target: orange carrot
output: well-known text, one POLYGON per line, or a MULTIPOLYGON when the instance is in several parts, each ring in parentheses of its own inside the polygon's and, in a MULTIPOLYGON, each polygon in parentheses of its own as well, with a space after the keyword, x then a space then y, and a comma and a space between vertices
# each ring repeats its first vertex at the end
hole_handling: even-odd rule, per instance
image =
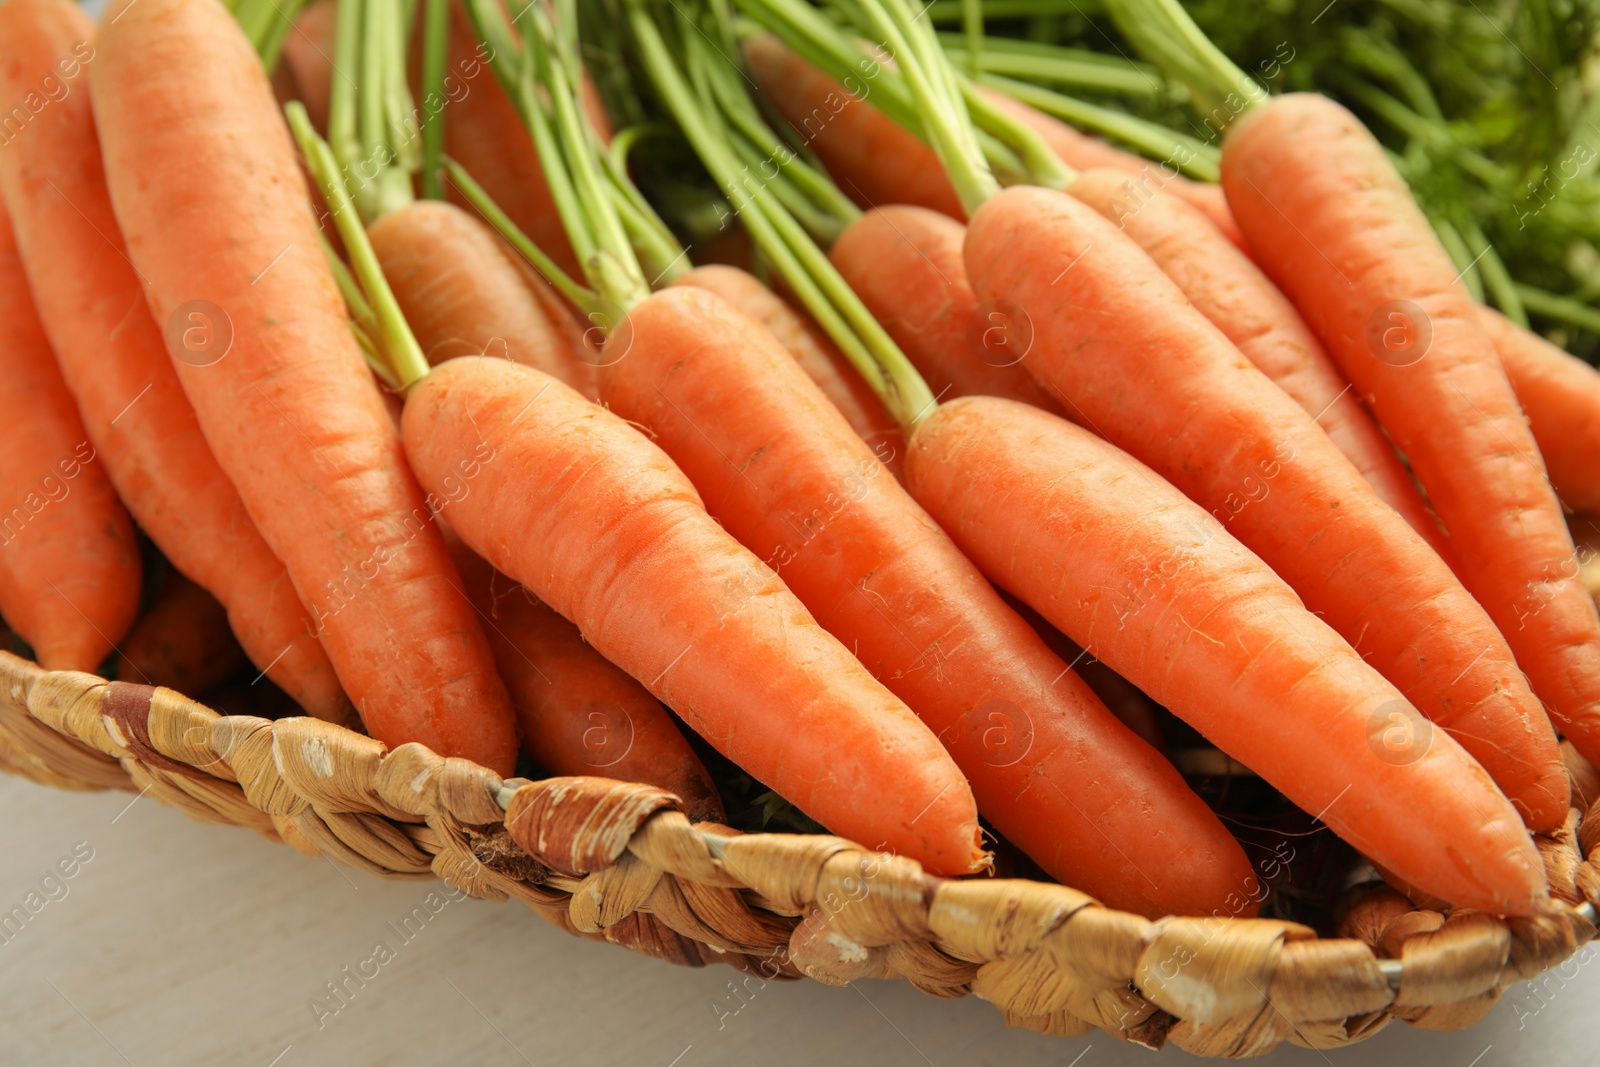
POLYGON ((401 446, 347 324, 342 300, 323 254, 292 144, 255 55, 225 8, 209 0, 132 0, 112 6, 98 28, 90 82, 113 206, 158 322, 201 309, 232 334, 230 345, 202 365, 177 356, 177 373, 212 450, 316 621, 322 642, 372 735, 388 744, 416 741, 509 775, 516 751, 514 716, 488 646, 431 516, 444 500, 425 500, 404 462, 401 446))
POLYGON ((781 576, 819 621, 930 726, 967 776, 984 817, 1053 876, 1115 907, 1153 915, 1223 912, 1253 877, 1241 847, 1167 762, 1114 718, 1068 665, 1057 658, 880 464, 823 395, 761 325, 712 293, 677 288, 654 296, 631 312, 631 350, 601 371, 602 398, 620 416, 644 426, 698 487, 712 516, 781 576))
POLYGON ((1534 440, 1499 360, 1455 268, 1380 145, 1345 108, 1319 95, 1290 93, 1253 108, 1231 128, 1223 148, 1223 185, 1256 259, 1298 307, 1409 461, 1446 528, 1464 582, 1495 620, 1555 721, 1589 760, 1600 759, 1600 617, 1580 581, 1575 549, 1534 440))
POLYGON ((1550 829, 1566 819, 1566 790, 1555 737, 1497 628, 1442 561, 1397 513, 1379 500, 1357 471, 1304 410, 1238 352, 1129 237, 1083 202, 1051 190, 1016 186, 986 201, 969 226, 964 253, 974 291, 984 299, 1010 301, 1031 324, 1034 344, 1024 365, 1063 398, 1075 419, 1142 460, 1215 515, 1412 702, 1482 761, 1534 829, 1550 829))
MULTIPOLYGON (((819 625, 771 569, 709 517, 688 478, 638 430, 546 375, 508 361, 468 357, 445 362, 411 388, 403 420, 408 455, 423 484, 439 494, 465 484, 449 508, 451 526, 473 550, 574 623, 600 653, 638 679, 717 749, 836 833, 908 856, 936 873, 964 873, 985 865, 971 790, 932 733, 819 625)), ((687 334, 670 340, 685 355, 708 338, 687 334)), ((637 323, 659 295, 631 309, 637 323)))
POLYGON ((202 588, 175 571, 167 574, 165 588, 152 606, 138 620, 119 650, 115 678, 125 681, 160 686, 191 695, 204 694, 236 673, 247 662, 243 650, 228 627, 227 610, 202 588))
POLYGON ((904 435, 881 401, 815 323, 745 270, 721 265, 709 265, 696 268, 674 281, 673 285, 690 286, 712 292, 767 328, 898 481, 903 469, 904 435))
POLYGON ((548 373, 583 393, 594 386, 594 366, 574 356, 565 337, 544 312, 512 258, 515 254, 491 229, 465 210, 439 201, 416 201, 385 214, 367 230, 374 251, 418 341, 431 365, 462 355, 486 355, 509 359, 548 373))
POLYGON ((500 574, 458 540, 451 538, 452 555, 465 583, 464 589, 484 622, 502 678, 506 681, 521 727, 524 751, 555 775, 597 775, 655 785, 679 795, 691 820, 725 822, 722 804, 711 777, 667 711, 642 686, 585 642, 578 629, 516 582, 500 574))
POLYGON ((1451 559, 1447 538, 1423 500, 1408 470, 1349 384, 1295 308, 1249 258, 1222 238, 1191 206, 1163 191, 1137 183, 1120 172, 1101 169, 1082 172, 1069 191, 1097 210, 1143 248, 1199 311, 1311 416, 1362 474, 1379 498, 1396 510, 1448 563, 1451 559))
POLYGON ((1456 905, 1525 916, 1545 906, 1544 866, 1515 812, 1478 764, 1447 734, 1422 730, 1409 745, 1389 746, 1386 730, 1421 722, 1414 708, 1329 627, 1304 609, 1294 591, 1207 513, 1138 462, 1085 430, 1011 400, 977 397, 946 404, 925 420, 911 442, 907 473, 913 493, 989 577, 1033 605, 1070 636, 1376 861, 1456 905))
MULTIPOLYGON (((80 71, 67 94, 35 119, 27 134, 0 148, 0 183, 15 211, 15 228, 43 320, 91 441, 117 491, 145 532, 177 568, 225 604, 234 630, 254 662, 313 714, 336 722, 351 721, 355 715, 282 564, 262 539, 237 493, 211 453, 173 367, 161 330, 150 317, 139 278, 129 263, 107 192, 85 78, 80 71)), ((0 7, 0 97, 18 96, 55 66, 87 51, 93 25, 80 7, 65 0, 20 0, 0 7)), ((208 321, 179 321, 176 330, 201 342, 208 321)))
POLYGON ((1600 512, 1600 371, 1536 334, 1511 322, 1495 310, 1479 307, 1479 323, 1491 339, 1519 403, 1526 415, 1557 495, 1566 506, 1577 511, 1600 512))
POLYGON ((840 234, 829 255, 833 264, 941 400, 970 395, 988 395, 1014 399, 1059 414, 1062 408, 1023 366, 1031 339, 1023 321, 1013 320, 1002 305, 980 307, 967 279, 961 251, 966 227, 948 216, 917 206, 891 205, 869 211, 840 234))
POLYGON ((292 28, 284 40, 281 59, 281 69, 287 70, 293 78, 297 98, 302 101, 318 129, 326 129, 332 88, 334 44, 337 13, 336 0, 315 0, 295 17, 292 28))
POLYGON ((36 314, 4 199, 0 197, 0 349, 6 360, 0 379, 0 409, 6 413, 0 445, 0 610, 9 625, 32 647, 39 663, 48 669, 93 671, 133 625, 140 597, 140 559, 130 519, 117 499, 90 443, 36 314))

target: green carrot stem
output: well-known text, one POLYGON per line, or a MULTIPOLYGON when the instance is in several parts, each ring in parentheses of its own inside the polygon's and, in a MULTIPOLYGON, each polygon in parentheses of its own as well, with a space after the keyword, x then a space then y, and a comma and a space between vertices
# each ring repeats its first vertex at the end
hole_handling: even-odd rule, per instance
POLYGON ((1086 102, 1054 91, 996 75, 985 75, 980 82, 1081 129, 1100 134, 1126 145, 1151 159, 1167 163, 1198 180, 1216 183, 1220 178, 1220 150, 1198 139, 1126 113, 1086 102))
MULTIPOLYGON (((658 92, 706 166, 720 184, 755 241, 804 304, 901 425, 909 429, 936 407, 935 398, 912 366, 800 226, 785 212, 763 183, 747 181, 733 152, 728 148, 727 131, 715 109, 698 100, 641 0, 628 0, 628 18, 646 70, 658 92)), ((697 46, 692 39, 684 44, 687 52, 697 46)))
POLYGON ((856 6, 893 55, 920 112, 927 139, 943 165, 967 215, 973 215, 981 205, 1001 190, 998 181, 976 145, 970 121, 960 96, 952 100, 940 65, 945 61, 941 50, 936 58, 914 43, 915 32, 898 0, 860 0, 856 6))
POLYGON ((1513 281, 1502 260, 1477 223, 1469 219, 1464 236, 1469 245, 1481 249, 1478 265, 1486 289, 1495 306, 1512 321, 1525 328, 1528 324, 1527 313, 1513 281))
POLYGON ((965 46, 947 43, 943 46, 953 62, 968 69, 972 77, 979 78, 984 74, 996 74, 1024 80, 1143 99, 1161 99, 1171 94, 1170 85, 1164 80, 1132 66, 1121 68, 1106 64, 1080 61, 1073 58, 1057 57, 994 49, 986 51, 979 62, 974 64, 965 46))
POLYGON ((1514 288, 1526 311, 1600 335, 1600 310, 1578 300, 1544 291, 1518 282, 1514 288))
POLYGON ((802 158, 773 132, 751 100, 737 69, 725 62, 707 65, 707 75, 712 97, 734 132, 748 141, 752 150, 781 168, 782 173, 809 202, 815 213, 832 219, 832 229, 839 230, 861 216, 861 209, 844 194, 822 170, 802 158))
POLYGON ((450 40, 450 0, 427 0, 421 88, 423 105, 423 156, 421 176, 422 195, 427 199, 443 199, 443 173, 445 76, 450 40))
POLYGON ((648 296, 650 289, 628 233, 616 207, 616 201, 596 156, 597 141, 577 105, 582 93, 582 69, 577 56, 577 10, 571 0, 555 0, 560 24, 554 23, 543 8, 535 4, 525 11, 522 36, 530 65, 536 67, 549 95, 562 155, 578 197, 578 202, 599 253, 584 265, 591 282, 600 293, 626 309, 648 296))
POLYGON ((975 78, 983 71, 986 58, 983 4, 982 0, 963 0, 962 11, 963 39, 965 46, 969 75, 975 78))
POLYGON ((1105 7, 1118 28, 1142 56, 1191 89, 1197 107, 1214 122, 1219 132, 1250 107, 1267 99, 1266 91, 1227 57, 1209 40, 1177 0, 1105 0, 1105 7))
POLYGON ((1482 278, 1478 271, 1474 255, 1456 227, 1446 218, 1440 215, 1430 215, 1429 220, 1440 242, 1458 269, 1461 281, 1475 301, 1483 303, 1485 298, 1482 278))
MULTIPOLYGON (((1096 0, 982 0, 983 17, 997 20, 1073 14, 1079 15, 1100 13, 1102 5, 1096 0)), ((934 0, 927 7, 928 17, 936 24, 943 25, 964 22, 967 0, 934 0)))
POLYGON ((293 28, 293 22, 303 8, 308 4, 310 0, 281 0, 276 6, 276 17, 271 21, 266 33, 258 45, 258 52, 261 56, 264 68, 270 73, 275 70, 280 60, 283 47, 289 33, 293 28))
POLYGON ((340 177, 339 166, 329 145, 318 136, 304 107, 296 100, 285 106, 288 120, 313 178, 325 199, 349 255, 354 276, 371 307, 377 326, 374 337, 388 365, 403 388, 427 375, 429 366, 384 276, 352 199, 340 177))
POLYGON ((1038 134, 1022 120, 998 107, 981 93, 973 82, 962 77, 961 89, 972 123, 983 132, 987 132, 1021 153, 1019 181, 1056 189, 1065 189, 1076 177, 1076 171, 1064 162, 1038 134))
POLYGON ((377 317, 345 263, 323 233, 319 232, 319 241, 353 321, 369 336, 379 333, 377 317))
POLYGON ((406 202, 412 199, 411 175, 420 169, 422 161, 420 128, 407 77, 408 50, 407 43, 411 38, 412 18, 415 12, 415 0, 409 0, 400 18, 391 11, 383 24, 384 35, 381 41, 381 62, 383 66, 385 121, 394 158, 394 167, 403 172, 406 202))
POLYGON ((445 157, 444 166, 450 180, 480 215, 522 255, 574 306, 582 307, 596 303, 599 298, 595 291, 576 282, 563 270, 517 226, 470 175, 453 159, 445 157))
POLYGON ((328 140, 335 157, 342 161, 359 160, 362 155, 358 126, 356 86, 352 78, 361 65, 361 34, 364 4, 369 0, 342 0, 336 5, 333 68, 330 90, 328 129, 328 140))
MULTIPOLYGON (((1158 83, 1164 77, 1156 67, 1145 62, 1073 46, 1014 37, 987 36, 984 41, 985 53, 1021 54, 1066 60, 1076 65, 1095 65, 1115 70, 1122 73, 1139 73, 1158 83)), ((954 48, 960 50, 966 46, 962 34, 939 32, 936 37, 946 49, 954 48)))

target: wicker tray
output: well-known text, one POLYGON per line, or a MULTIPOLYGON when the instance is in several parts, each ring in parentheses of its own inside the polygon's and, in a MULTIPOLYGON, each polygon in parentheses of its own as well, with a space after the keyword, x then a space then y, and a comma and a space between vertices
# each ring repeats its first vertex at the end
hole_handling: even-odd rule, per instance
POLYGON ((1351 937, 1325 938, 1294 922, 1216 917, 1148 919, 1112 910, 1068 887, 1011 879, 944 879, 925 875, 916 863, 827 836, 748 834, 710 823, 691 824, 672 795, 652 787, 597 778, 504 779, 481 767, 410 743, 391 751, 368 737, 314 719, 223 716, 171 690, 54 671, 0 651, 0 766, 43 783, 69 789, 142 791, 199 819, 248 827, 301 851, 390 877, 439 878, 477 898, 516 899, 567 931, 686 965, 724 962, 765 979, 807 976, 830 983, 897 975, 935 996, 977 995, 998 1005, 1010 1024, 1073 1037, 1099 1027, 1115 1037, 1157 1048, 1169 1042, 1201 1056, 1258 1056, 1282 1041, 1328 1049, 1365 1039, 1397 1018, 1430 1029, 1458 1029, 1482 1019, 1507 987, 1559 965, 1594 936, 1600 889, 1600 812, 1572 813, 1563 832, 1539 842, 1559 911, 1537 919, 1505 920, 1481 913, 1425 910, 1378 882, 1355 889, 1342 928, 1351 937))

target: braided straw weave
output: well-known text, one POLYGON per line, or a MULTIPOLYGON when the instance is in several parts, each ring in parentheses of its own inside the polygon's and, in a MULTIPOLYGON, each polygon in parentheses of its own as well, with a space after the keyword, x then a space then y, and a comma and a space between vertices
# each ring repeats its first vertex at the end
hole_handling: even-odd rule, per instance
POLYGON ((1073 889, 1019 880, 934 878, 910 861, 829 836, 748 834, 710 823, 691 825, 674 796, 652 787, 597 778, 503 779, 481 767, 410 743, 388 752, 378 741, 315 719, 222 716, 174 691, 43 669, 0 652, 0 767, 61 788, 140 790, 201 820, 247 826, 303 852, 395 878, 440 878, 477 898, 516 898, 566 931, 693 967, 720 960, 765 979, 806 975, 828 983, 899 975, 933 996, 977 995, 1000 1006, 1010 1024, 1073 1037, 1097 1028, 1154 1048, 1170 1042, 1200 1056, 1258 1056, 1283 1040, 1324 1049, 1362 1040, 1397 1018, 1432 1030, 1462 1028, 1482 1018, 1507 986, 1556 966, 1594 936, 1600 872, 1591 860, 1600 841, 1600 812, 1540 843, 1559 909, 1538 919, 1508 921, 1481 913, 1425 911, 1380 883, 1362 889, 1335 940, 1291 922, 1213 917, 1152 920, 1108 909, 1073 889))

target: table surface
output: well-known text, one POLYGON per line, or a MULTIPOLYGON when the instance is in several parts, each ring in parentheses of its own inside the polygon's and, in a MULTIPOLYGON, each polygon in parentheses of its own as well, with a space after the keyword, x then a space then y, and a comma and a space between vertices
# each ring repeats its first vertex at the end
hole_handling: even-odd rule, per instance
MULTIPOLYGON (((199 823, 132 793, 74 794, 0 774, 0 915, 31 903, 37 910, 19 930, 0 929, 0 1064, 15 1067, 49 1064, 284 1067, 437 1064, 693 1067, 827 1063, 951 1067, 1101 1067, 1198 1062, 1175 1048, 1156 1054, 1097 1033, 1068 1041, 1005 1028, 996 1009, 975 997, 949 1001, 927 997, 902 982, 864 981, 839 989, 812 982, 762 984, 724 967, 689 970, 572 937, 517 904, 444 898, 441 883, 391 881, 306 857, 245 830, 199 823), (325 985, 362 965, 370 980, 345 982, 343 1000, 328 999, 325 985), (400 923, 420 906, 429 920, 400 923)), ((1286 1046, 1259 1062, 1274 1065, 1414 1065, 1425 1058, 1430 1067, 1576 1067, 1600 1062, 1595 1037, 1580 1028, 1600 1001, 1600 968, 1587 965, 1598 950, 1584 951, 1537 990, 1525 983, 1508 991, 1489 1019, 1469 1031, 1439 1035, 1394 1024, 1368 1042, 1329 1054, 1286 1046)))

